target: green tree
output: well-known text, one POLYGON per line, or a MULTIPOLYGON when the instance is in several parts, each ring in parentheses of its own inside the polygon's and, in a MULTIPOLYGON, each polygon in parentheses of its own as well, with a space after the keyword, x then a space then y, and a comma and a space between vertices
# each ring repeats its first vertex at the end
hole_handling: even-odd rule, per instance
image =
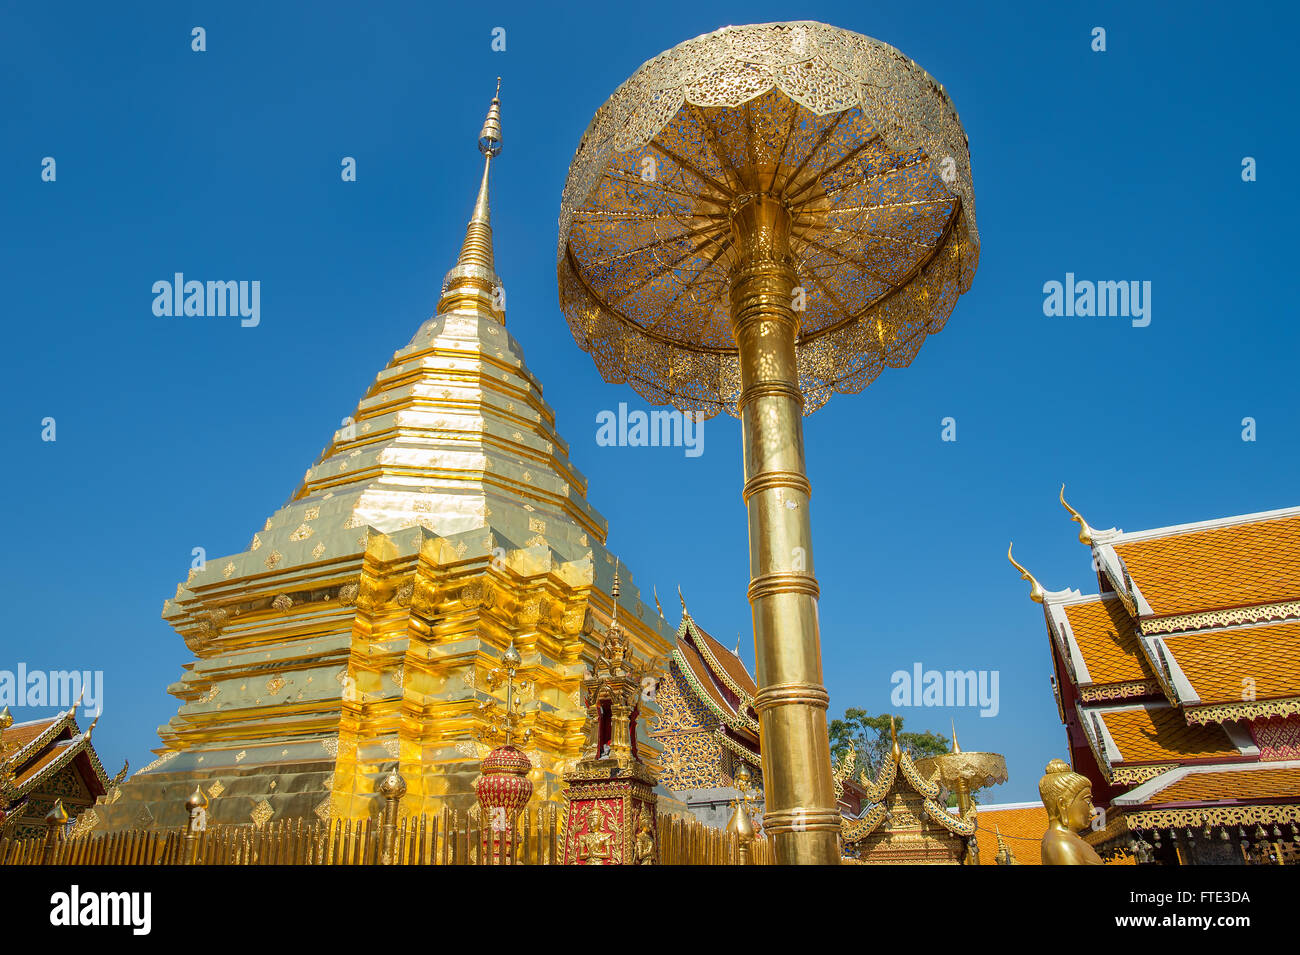
MULTIPOLYGON (((833 719, 829 724, 830 747, 833 759, 839 761, 849 749, 855 749, 858 769, 865 769, 874 778, 892 746, 890 731, 890 713, 871 716, 864 709, 850 708, 845 711, 843 719, 833 719)), ((911 733, 903 731, 904 718, 895 715, 894 721, 900 746, 915 759, 948 753, 950 741, 943 735, 930 731, 911 733)))

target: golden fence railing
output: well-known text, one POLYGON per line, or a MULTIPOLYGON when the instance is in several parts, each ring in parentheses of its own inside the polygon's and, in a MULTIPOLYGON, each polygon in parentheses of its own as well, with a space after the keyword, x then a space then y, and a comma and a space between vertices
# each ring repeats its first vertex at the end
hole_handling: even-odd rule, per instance
MULTIPOLYGON (((105 833, 85 832, 66 838, 53 828, 44 836, 0 840, 0 865, 360 865, 383 864, 426 865, 558 865, 562 855, 561 807, 548 803, 526 807, 516 821, 514 840, 494 838, 490 828, 485 831, 474 814, 445 808, 436 814, 406 815, 386 831, 377 820, 348 821, 282 820, 262 825, 214 826, 192 833, 184 829, 138 830, 105 833)), ((659 814, 660 864, 673 865, 771 864, 767 841, 757 838, 743 853, 737 835, 705 826, 697 820, 659 814)))

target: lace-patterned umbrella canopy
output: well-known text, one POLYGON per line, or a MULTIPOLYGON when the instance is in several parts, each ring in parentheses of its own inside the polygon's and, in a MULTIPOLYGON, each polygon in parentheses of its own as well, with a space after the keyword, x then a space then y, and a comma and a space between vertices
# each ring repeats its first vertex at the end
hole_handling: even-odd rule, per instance
POLYGON ((737 255, 730 222, 738 201, 757 193, 775 197, 790 211, 790 246, 800 287, 795 289, 797 377, 807 415, 834 394, 860 392, 886 368, 908 366, 927 335, 941 330, 959 295, 970 288, 980 252, 967 139, 944 87, 907 56, 877 40, 813 21, 729 27, 681 44, 646 63, 598 110, 573 159, 562 200, 558 253, 560 301, 574 337, 592 355, 605 381, 631 384, 647 401, 711 415, 723 410, 736 414, 741 385, 728 293, 737 255))

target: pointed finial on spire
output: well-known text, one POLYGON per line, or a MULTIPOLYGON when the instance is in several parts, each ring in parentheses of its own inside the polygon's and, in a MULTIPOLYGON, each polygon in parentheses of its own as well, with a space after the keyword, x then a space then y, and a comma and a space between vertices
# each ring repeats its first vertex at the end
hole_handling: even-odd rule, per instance
POLYGON ((739 657, 739 650, 741 639, 741 635, 738 630, 736 644, 733 653, 734 656, 739 657))
POLYGON ((491 162, 502 151, 502 134, 500 118, 500 77, 498 77, 496 93, 491 103, 478 139, 478 148, 485 158, 484 171, 474 207, 456 265, 446 276, 438 308, 440 314, 466 304, 504 324, 504 295, 500 280, 495 271, 489 208, 489 177, 491 162))
POLYGON ((961 753, 955 728, 955 719, 952 720, 952 753, 957 754, 961 753))
POLYGON ((617 628, 618 610, 620 592, 619 567, 620 566, 618 558, 616 558, 614 574, 611 595, 613 602, 613 608, 611 626, 617 628))
POLYGON ((1079 542, 1089 546, 1093 545, 1093 530, 1084 519, 1079 512, 1069 505, 1064 496, 1065 483, 1061 485, 1060 498, 1060 502, 1071 515, 1071 519, 1080 524, 1079 542))
POLYGON ((1030 600, 1042 604, 1046 592, 1039 582, 1020 564, 1012 557, 1012 548, 1013 544, 1009 542, 1007 557, 1014 567, 1021 572, 1021 578, 1030 582, 1031 586, 1030 600))

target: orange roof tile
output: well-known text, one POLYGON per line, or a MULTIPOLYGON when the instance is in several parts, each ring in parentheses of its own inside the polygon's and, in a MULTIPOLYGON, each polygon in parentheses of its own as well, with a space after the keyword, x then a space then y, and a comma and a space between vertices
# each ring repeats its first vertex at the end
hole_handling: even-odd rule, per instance
MULTIPOLYGON (((710 699, 725 712, 736 715, 736 708, 727 698, 710 669, 693 647, 685 641, 678 641, 676 647, 695 679, 710 699)), ((745 737, 747 742, 756 750, 758 743, 757 735, 745 730, 733 730, 745 737)))
POLYGON ((1300 696, 1300 669, 1295 665, 1300 656, 1300 621, 1279 623, 1165 637, 1166 646, 1194 688, 1203 705, 1242 702, 1244 688, 1251 687, 1255 699, 1273 699, 1300 696))
POLYGON ((1172 707, 1145 706, 1115 710, 1096 710, 1119 750, 1122 764, 1174 762, 1204 758, 1238 756, 1239 751, 1219 725, 1187 725, 1179 709, 1172 707))
POLYGON ((1192 613, 1221 608, 1278 602, 1300 597, 1300 515, 1182 533, 1147 540, 1117 541, 1114 548, 1129 569, 1129 573, 1157 615, 1192 613))
POLYGON ((3 738, 14 750, 29 743, 63 718, 65 714, 59 714, 47 719, 37 720, 20 724, 16 723, 3 733, 3 738))
POLYGON ((1046 809, 1041 804, 1033 806, 999 809, 995 807, 980 808, 978 812, 978 825, 976 836, 981 865, 996 865, 997 831, 999 831, 1018 862, 1025 865, 1041 865, 1041 839, 1047 827, 1046 809))
MULTIPOLYGON (((1028 806, 999 808, 995 805, 979 809, 976 835, 981 865, 996 865, 997 835, 1000 830, 1006 844, 1021 865, 1041 865, 1041 839, 1047 828, 1046 810, 1039 804, 1028 806)), ((1134 861, 1131 856, 1107 861, 1106 865, 1132 865, 1134 861)))
POLYGON ((738 658, 718 641, 692 621, 694 632, 706 641, 709 650, 720 666, 726 671, 727 675, 751 697, 757 694, 758 690, 755 681, 738 658))
POLYGON ((1155 679, 1147 660, 1140 650, 1133 621, 1119 599, 1099 599, 1091 602, 1065 605, 1064 610, 1076 643, 1087 667, 1093 684, 1109 684, 1155 679))
POLYGON ((69 745, 69 741, 65 741, 49 746, 40 753, 39 757, 27 764, 15 777, 15 785, 20 787, 33 778, 37 776, 51 763, 61 756, 69 745))
POLYGON ((1147 806, 1196 801, 1290 799, 1300 798, 1300 767, 1284 767, 1231 771, 1191 772, 1171 785, 1153 794, 1147 801, 1147 806))

